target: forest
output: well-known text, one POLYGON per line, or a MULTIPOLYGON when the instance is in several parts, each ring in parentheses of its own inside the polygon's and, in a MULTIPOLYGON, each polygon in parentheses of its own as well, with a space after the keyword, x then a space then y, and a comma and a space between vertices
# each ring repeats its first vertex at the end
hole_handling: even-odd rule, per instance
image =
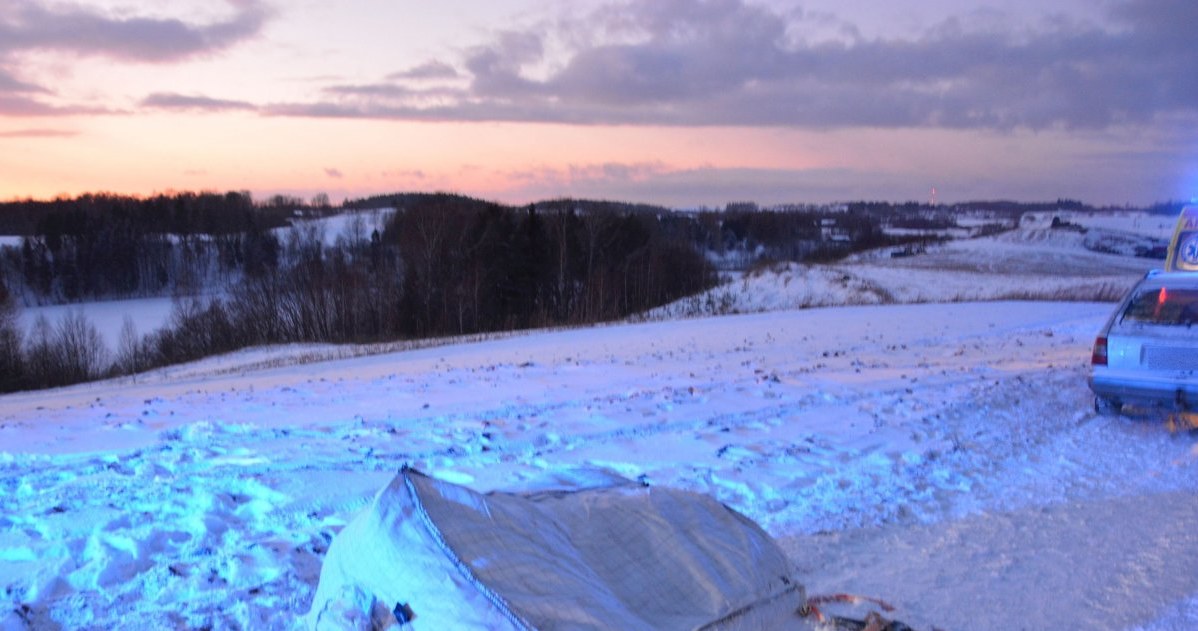
POLYGON ((924 208, 762 209, 735 203, 723 209, 682 212, 642 204, 566 199, 511 206, 446 193, 408 193, 348 201, 335 209, 322 197, 311 202, 278 196, 257 204, 247 192, 166 194, 147 198, 94 194, 45 202, 21 201, 0 204, 0 232, 20 236, 20 245, 0 247, 0 391, 47 387, 128 374, 257 345, 302 342, 363 343, 560 326, 575 326, 621 319, 705 290, 719 282, 719 267, 759 265, 774 261, 832 261, 854 251, 910 241, 886 235, 886 225, 950 226, 953 217, 924 208), (175 306, 168 324, 141 336, 128 322, 115 349, 108 349, 81 312, 54 323, 40 317, 27 332, 20 329, 17 314, 22 305, 59 304, 151 296, 173 296, 175 306), (385 209, 373 226, 357 213, 341 235, 325 235, 313 217, 364 209, 385 209))

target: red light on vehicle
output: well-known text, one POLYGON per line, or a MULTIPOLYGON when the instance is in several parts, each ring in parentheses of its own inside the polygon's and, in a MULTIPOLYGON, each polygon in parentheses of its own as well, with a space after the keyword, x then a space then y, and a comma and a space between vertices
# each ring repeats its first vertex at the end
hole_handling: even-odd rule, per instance
POLYGON ((1162 287, 1159 292, 1157 304, 1155 306, 1153 316, 1155 320, 1160 318, 1162 309, 1167 299, 1167 291, 1165 287, 1162 287))
POLYGON ((1106 336, 1100 336, 1095 341, 1092 354, 1092 365, 1099 365, 1104 366, 1108 365, 1108 342, 1106 336))

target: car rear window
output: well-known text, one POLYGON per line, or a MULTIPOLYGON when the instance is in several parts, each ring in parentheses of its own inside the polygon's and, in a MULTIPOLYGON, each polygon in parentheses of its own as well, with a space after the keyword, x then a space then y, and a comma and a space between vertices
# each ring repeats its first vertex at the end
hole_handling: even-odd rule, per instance
POLYGON ((1159 287, 1141 290, 1134 295, 1122 317, 1122 321, 1162 325, 1190 325, 1198 321, 1198 288, 1159 287))

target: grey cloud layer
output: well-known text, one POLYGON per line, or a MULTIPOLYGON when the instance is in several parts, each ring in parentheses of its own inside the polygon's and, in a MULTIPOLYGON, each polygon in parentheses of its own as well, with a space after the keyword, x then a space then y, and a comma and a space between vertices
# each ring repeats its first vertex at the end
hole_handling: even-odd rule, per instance
POLYGON ((73 4, 46 5, 37 0, 5 0, 6 4, 0 8, 0 115, 51 115, 102 111, 93 107, 50 105, 46 99, 54 93, 50 89, 21 80, 16 75, 19 65, 14 56, 27 52, 54 51, 132 62, 153 63, 169 63, 224 50, 259 33, 269 16, 269 11, 258 0, 228 0, 234 13, 226 20, 205 24, 192 24, 182 20, 135 17, 116 17, 73 4))
POLYGON ((388 75, 387 79, 392 80, 448 79, 457 78, 459 75, 452 65, 444 62, 433 60, 412 68, 394 73, 388 75))
POLYGON ((215 111, 232 110, 257 110, 256 106, 248 102, 217 99, 201 96, 184 95, 172 93, 155 93, 140 101, 143 107, 163 109, 215 111))
POLYGON ((76 136, 78 133, 72 130, 58 129, 19 129, 21 130, 6 131, 0 132, 0 138, 67 138, 76 136))
POLYGON ((265 23, 269 13, 262 4, 245 0, 229 0, 236 11, 228 20, 198 26, 179 19, 167 19, 132 17, 114 17, 75 5, 59 5, 49 8, 33 0, 15 0, 15 5, 0 12, 0 52, 32 50, 61 50, 89 56, 103 56, 115 59, 144 62, 170 62, 224 49, 258 33, 265 23))
POLYGON ((49 94, 48 90, 40 86, 23 81, 6 71, 4 67, 0 64, 0 114, 27 115, 38 115, 51 112, 52 108, 42 103, 38 99, 40 95, 49 94))
MULTIPOLYGON (((567 28, 576 32, 587 26, 618 35, 577 47, 553 72, 535 79, 531 69, 545 61, 550 32, 502 32, 492 42, 467 50, 459 66, 469 85, 440 93, 437 106, 414 103, 420 92, 399 87, 406 74, 392 74, 390 82, 366 86, 338 86, 336 101, 284 106, 271 111, 297 115, 464 120, 500 120, 683 125, 750 125, 990 128, 1096 128, 1198 110, 1198 48, 1190 26, 1198 22, 1198 3, 1188 0, 1130 0, 1114 5, 1107 25, 1077 23, 1061 17, 1019 30, 971 26, 967 18, 952 18, 913 38, 810 42, 797 35, 806 29, 801 12, 785 15, 739 0, 659 0, 611 5, 567 28)), ((442 74, 448 65, 436 61, 442 74)))
MULTIPOLYGON (((841 22, 840 39, 818 38, 827 31, 829 16, 779 11, 743 0, 617 0, 587 15, 521 30, 500 30, 487 42, 461 50, 460 55, 404 68, 367 85, 327 85, 306 102, 254 104, 217 95, 153 94, 142 100, 142 107, 194 111, 258 110, 262 115, 464 121, 515 121, 595 124, 795 126, 800 127, 921 127, 1007 129, 1101 129, 1125 123, 1150 123, 1161 118, 1198 117, 1198 44, 1191 25, 1198 23, 1198 3, 1193 0, 1112 0, 1106 22, 1099 24, 1053 15, 1031 25, 958 15, 905 38, 866 39, 841 22)), ((11 0, 0 9, 0 114, 53 114, 81 110, 50 106, 52 91, 20 75, 13 57, 23 51, 56 50, 123 61, 169 63, 224 50, 259 33, 270 14, 261 0, 225 0, 233 10, 226 20, 199 25, 175 19, 111 17, 76 5, 48 5, 39 0, 11 0)))

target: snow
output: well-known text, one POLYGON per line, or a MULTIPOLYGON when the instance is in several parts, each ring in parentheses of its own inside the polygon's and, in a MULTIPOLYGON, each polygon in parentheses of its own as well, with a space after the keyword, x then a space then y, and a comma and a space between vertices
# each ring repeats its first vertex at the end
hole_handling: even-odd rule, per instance
POLYGON ((935 253, 893 261, 865 256, 838 265, 787 268, 736 283, 739 314, 671 320, 666 309, 644 322, 378 347, 291 346, 256 349, 125 379, 0 397, 0 628, 299 628, 310 605, 327 545, 405 464, 477 490, 528 488, 598 467, 644 482, 708 493, 759 522, 786 548, 810 593, 851 592, 884 599, 900 607, 893 615, 919 629, 1075 628, 1160 630, 1198 627, 1198 435, 1172 432, 1157 417, 1096 417, 1085 381, 1092 339, 1113 306, 1106 301, 924 302, 978 287, 977 298, 1058 294, 1080 278, 1129 286, 1151 261, 1091 253, 1067 237, 1027 235, 946 245, 935 253), (861 296, 842 287, 843 275, 874 280, 891 295, 868 304, 798 309, 802 290, 812 306, 861 296))
POLYGON ((390 217, 396 210, 392 208, 363 210, 351 210, 323 217, 293 219, 289 227, 274 229, 274 235, 283 243, 294 237, 310 234, 316 235, 324 245, 331 247, 337 244, 339 240, 370 240, 372 232, 376 230, 382 233, 390 217))
POLYGON ((1164 261, 1096 252, 1086 246, 1087 235, 1033 225, 996 236, 948 242, 917 256, 891 258, 891 247, 854 255, 840 263, 823 265, 786 264, 744 273, 701 295, 655 310, 646 316, 653 320, 714 313, 746 313, 847 305, 943 302, 992 300, 1115 301, 1149 270, 1162 265, 1164 261))
POLYGON ((39 317, 44 317, 53 326, 73 311, 81 312, 96 329, 109 351, 118 348, 126 316, 133 322, 134 332, 138 337, 154 332, 167 324, 171 315, 174 303, 171 297, 154 297, 67 304, 25 307, 18 310, 19 323, 24 330, 30 331, 39 317))
POLYGON ((1064 221, 1090 229, 1111 230, 1143 236, 1153 237, 1167 241, 1172 235, 1177 223, 1177 217, 1163 214, 1150 214, 1130 210, 1119 212, 1102 212, 1078 211, 1028 213, 1023 216, 1023 223, 1037 223, 1041 225, 1049 225, 1055 216, 1064 221))

